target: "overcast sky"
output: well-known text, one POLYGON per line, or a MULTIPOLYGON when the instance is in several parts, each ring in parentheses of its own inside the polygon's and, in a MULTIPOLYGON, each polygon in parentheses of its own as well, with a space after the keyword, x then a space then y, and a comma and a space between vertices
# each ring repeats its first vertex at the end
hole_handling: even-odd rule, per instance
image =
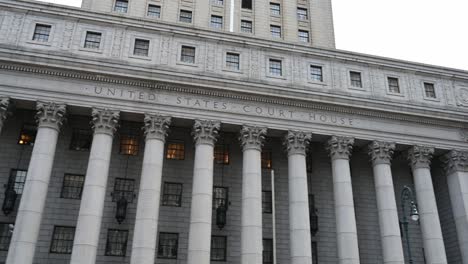
MULTIPOLYGON (((468 0, 333 0, 335 31, 337 48, 340 49, 412 61, 468 70, 468 0)), ((80 6, 82 0, 40 0, 60 4, 80 6)))

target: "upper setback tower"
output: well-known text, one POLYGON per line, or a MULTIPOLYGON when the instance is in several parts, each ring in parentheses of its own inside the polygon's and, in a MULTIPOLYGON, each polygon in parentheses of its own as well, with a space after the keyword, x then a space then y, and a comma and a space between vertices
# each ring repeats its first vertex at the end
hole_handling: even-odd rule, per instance
POLYGON ((82 8, 98 12, 106 12, 143 19, 156 20, 192 27, 203 28, 228 32, 277 41, 295 42, 316 47, 335 48, 335 43, 331 0, 83 0, 82 8))

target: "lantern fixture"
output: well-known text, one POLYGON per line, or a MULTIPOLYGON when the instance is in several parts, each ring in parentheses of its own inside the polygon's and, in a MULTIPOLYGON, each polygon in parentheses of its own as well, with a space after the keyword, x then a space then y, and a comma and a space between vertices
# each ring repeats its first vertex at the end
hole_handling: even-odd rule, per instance
POLYGON ((5 192, 5 195, 2 207, 2 210, 7 217, 13 210, 14 210, 16 202, 17 196, 18 196, 14 188, 8 187, 5 192))
POLYGON ((226 215, 227 211, 226 207, 223 202, 222 204, 220 204, 216 210, 216 223, 219 229, 223 229, 225 227, 227 218, 226 215))
POLYGON ((126 218, 128 202, 125 196, 121 196, 119 200, 117 202, 116 214, 115 217, 118 223, 121 224, 126 218))

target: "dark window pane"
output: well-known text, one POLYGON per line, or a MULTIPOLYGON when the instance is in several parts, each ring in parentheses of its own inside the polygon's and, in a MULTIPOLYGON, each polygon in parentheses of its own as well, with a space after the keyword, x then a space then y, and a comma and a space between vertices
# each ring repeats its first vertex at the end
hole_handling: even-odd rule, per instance
POLYGON ((139 39, 135 39, 134 51, 134 55, 141 56, 148 56, 149 54, 149 48, 150 42, 149 40, 139 39))
POLYGON ((87 129, 73 129, 70 147, 71 150, 82 151, 86 151, 90 150, 92 141, 93 134, 91 130, 87 129))
POLYGON ((187 63, 191 63, 191 64, 195 63, 195 48, 193 47, 186 46, 182 46, 181 55, 181 61, 187 63))
POLYGON ((65 174, 64 177, 62 189, 61 194, 61 198, 76 199, 81 199, 82 192, 84 183, 85 177, 84 175, 65 174))
POLYGON ((229 147, 226 145, 216 145, 214 151, 214 159, 216 164, 219 164, 228 165, 230 161, 229 152, 229 147))
POLYGON ((50 250, 51 253, 66 254, 70 254, 72 253, 73 243, 75 231, 75 227, 71 227, 55 226, 54 229, 50 250))
POLYGON ((270 191, 262 191, 262 212, 265 213, 272 213, 272 192, 270 191))
POLYGON ((263 239, 263 264, 273 264, 273 243, 272 239, 263 239))
POLYGON ((34 145, 34 142, 36 137, 37 131, 37 127, 34 125, 24 124, 21 131, 20 130, 20 135, 18 140, 18 144, 23 145, 30 145, 30 146, 34 145))
POLYGON ((271 169, 272 167, 272 153, 271 151, 263 150, 261 154, 261 164, 263 169, 271 169))
POLYGON ((424 83, 424 85, 425 93, 426 97, 431 98, 436 98, 436 96, 435 87, 433 83, 424 83))
POLYGON ((106 255, 109 256, 125 256, 126 254, 127 243, 128 235, 128 230, 109 229, 108 232, 106 247, 106 255))
POLYGON ((389 92, 394 93, 400 93, 399 81, 398 78, 388 77, 389 92))
POLYGON ((241 7, 245 9, 252 9, 252 0, 242 0, 242 4, 241 7))
POLYGON ((113 196, 113 200, 114 202, 118 201, 121 197, 125 197, 128 203, 132 203, 133 202, 134 194, 134 186, 135 180, 131 179, 116 178, 114 188, 113 196))
POLYGON ((362 87, 362 83, 361 74, 362 73, 358 72, 351 71, 350 74, 351 84, 353 87, 357 87, 361 88, 362 87))
POLYGON ((34 41, 44 42, 48 42, 51 29, 51 26, 49 25, 40 24, 36 24, 34 33, 33 38, 34 41))
POLYGON ((84 44, 84 48, 95 49, 99 49, 100 47, 101 40, 102 34, 97 32, 92 32, 88 31, 86 34, 85 42, 84 44))
POLYGON ((162 258, 177 259, 178 243, 178 234, 176 233, 160 233, 159 235, 158 254, 158 258, 162 258))
POLYGON ((8 251, 13 231, 13 223, 0 223, 0 251, 8 251))
POLYGON ((227 240, 227 236, 212 236, 211 241, 211 260, 214 261, 225 261, 226 259, 227 240))
POLYGON ((179 207, 181 206, 182 190, 182 184, 178 183, 170 183, 166 182, 164 183, 162 205, 167 206, 172 206, 179 207))
POLYGON ((21 193, 22 195, 23 191, 27 175, 27 170, 24 170, 12 169, 10 173, 10 175, 7 188, 15 190, 16 194, 20 195, 21 193))

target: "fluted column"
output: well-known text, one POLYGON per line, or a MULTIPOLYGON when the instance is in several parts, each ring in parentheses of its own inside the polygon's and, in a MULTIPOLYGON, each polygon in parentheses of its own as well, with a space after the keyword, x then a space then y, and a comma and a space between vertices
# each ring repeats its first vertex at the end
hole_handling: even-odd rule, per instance
POLYGON ((96 256, 99 240, 108 176, 111 154, 113 138, 114 133, 117 129, 119 117, 119 111, 96 108, 92 110, 92 122, 94 133, 83 191, 73 246, 73 250, 70 264, 94 264, 96 260, 96 256))
POLYGON ((38 102, 36 119, 38 123, 38 131, 33 149, 23 193, 18 211, 14 230, 9 249, 6 264, 32 264, 37 242, 51 174, 53 165, 59 131, 63 121, 66 110, 65 104, 58 104, 50 102, 38 102))
POLYGON ((331 158, 332 164, 333 183, 334 195, 337 236, 338 264, 360 264, 357 231, 351 177, 349 162, 354 142, 354 138, 345 137, 332 136, 328 143, 327 147, 331 158))
POLYGON ((447 175, 447 179, 453 214, 456 226, 458 240, 461 251, 463 264, 468 264, 468 189, 468 152, 450 151, 443 158, 447 175))
POLYGON ((208 120, 196 120, 193 127, 193 134, 196 146, 195 149, 195 158, 193 182, 189 236, 188 253, 188 264, 210 264, 210 250, 212 222, 212 205, 213 183, 214 147, 220 126, 220 122, 208 120))
POLYGON ((415 146, 409 150, 408 157, 412 170, 420 218, 420 224, 422 233, 425 257, 428 264, 443 264, 447 263, 444 244, 439 217, 430 169, 430 164, 434 152, 434 148, 421 146, 415 146))
POLYGON ((383 262, 386 264, 404 264, 404 256, 399 223, 398 210, 396 202, 391 167, 391 160, 395 147, 395 143, 390 143, 378 141, 374 141, 369 146, 369 154, 372 160, 376 193, 378 214, 383 255, 383 262))
POLYGON ((285 143, 288 153, 288 167, 289 189, 289 212, 290 234, 290 252, 291 256, 290 261, 291 264, 312 264, 311 240, 308 195, 306 157, 306 150, 310 142, 311 137, 311 133, 295 131, 289 131, 285 139, 285 143))
POLYGON ((159 212, 161 183, 163 164, 165 139, 171 121, 170 117, 156 115, 146 114, 144 121, 145 147, 139 191, 135 224, 132 248, 131 264, 154 264, 155 260, 156 243, 159 212))
POLYGON ((241 223, 241 264, 255 264, 262 263, 262 251, 263 247, 262 226, 262 194, 261 161, 261 151, 267 131, 267 129, 262 127, 248 126, 243 126, 240 133, 240 137, 243 153, 242 186, 242 200, 241 223))
POLYGON ((4 123, 7 116, 9 104, 10 103, 9 98, 5 97, 0 97, 0 134, 1 134, 3 126, 4 123))

